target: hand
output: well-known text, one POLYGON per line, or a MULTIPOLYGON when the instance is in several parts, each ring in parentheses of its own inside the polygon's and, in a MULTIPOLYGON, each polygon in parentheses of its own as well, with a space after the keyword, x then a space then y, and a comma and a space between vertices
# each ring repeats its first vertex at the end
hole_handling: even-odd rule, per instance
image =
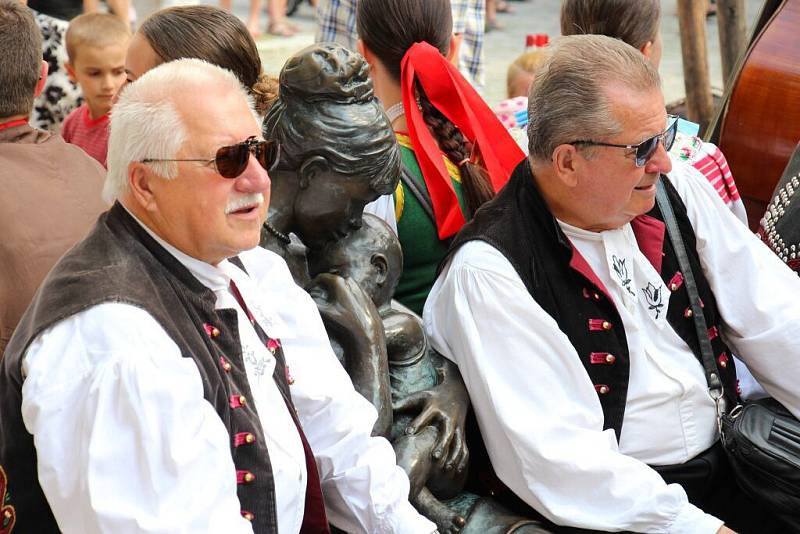
POLYGON ((736 534, 736 532, 728 528, 724 525, 720 527, 720 528, 717 532, 717 534, 736 534))
POLYGON ((454 469, 458 472, 463 472, 467 467, 469 455, 465 439, 464 425, 469 404, 469 397, 458 370, 452 362, 445 361, 442 371, 443 380, 439 385, 410 395, 394 404, 394 412, 414 412, 419 414, 409 423, 405 434, 415 434, 428 425, 435 425, 439 431, 432 453, 433 458, 443 463, 446 471, 454 469))

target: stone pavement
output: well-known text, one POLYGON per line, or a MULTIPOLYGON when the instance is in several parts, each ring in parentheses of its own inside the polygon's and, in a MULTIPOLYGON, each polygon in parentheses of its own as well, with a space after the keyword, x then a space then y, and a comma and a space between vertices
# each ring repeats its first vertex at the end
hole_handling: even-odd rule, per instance
MULTIPOLYGON (((526 33, 546 33, 553 38, 560 34, 559 20, 560 0, 528 0, 510 2, 514 14, 500 14, 498 19, 505 29, 492 31, 486 35, 485 44, 486 86, 483 93, 487 101, 492 105, 505 98, 506 67, 523 51, 526 33)), ((666 101, 671 102, 685 96, 684 88, 676 0, 662 0, 662 32, 664 48, 661 70, 666 101)), ((290 55, 313 42, 315 29, 314 10, 308 3, 304 3, 292 18, 293 22, 302 28, 301 33, 289 38, 264 35, 256 40, 263 60, 265 72, 276 74, 290 55)), ((723 85, 721 71, 716 17, 709 17, 707 27, 708 53, 712 87, 721 91, 723 85)), ((746 0, 746 14, 748 21, 748 31, 757 16, 762 4, 762 0, 746 0)), ((140 20, 159 5, 158 0, 134 0, 140 20)), ((242 18, 246 17, 249 0, 233 0, 234 12, 242 18)), ((167 0, 160 4, 188 3, 180 0, 167 0)), ((266 27, 266 15, 264 15, 261 26, 266 27)))

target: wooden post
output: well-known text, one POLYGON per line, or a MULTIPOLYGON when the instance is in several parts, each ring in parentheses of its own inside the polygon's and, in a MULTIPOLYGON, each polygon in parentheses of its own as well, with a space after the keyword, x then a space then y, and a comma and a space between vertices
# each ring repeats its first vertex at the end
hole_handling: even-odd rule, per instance
POLYGON ((745 0, 717 0, 717 13, 723 80, 726 86, 729 82, 729 77, 739 58, 746 47, 746 31, 745 0))
POLYGON ((678 0, 677 2, 681 40, 682 55, 688 119, 700 124, 700 130, 703 131, 708 124, 713 114, 713 106, 708 65, 705 24, 707 3, 702 0, 678 0))

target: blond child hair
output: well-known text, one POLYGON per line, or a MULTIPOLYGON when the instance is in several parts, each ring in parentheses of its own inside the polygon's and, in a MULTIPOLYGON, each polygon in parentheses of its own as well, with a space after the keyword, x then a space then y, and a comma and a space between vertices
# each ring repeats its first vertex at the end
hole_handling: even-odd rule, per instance
POLYGON ((507 90, 508 98, 513 98, 517 96, 527 96, 527 92, 523 95, 515 94, 518 92, 516 88, 516 81, 519 76, 525 74, 530 76, 534 75, 539 66, 543 63, 547 56, 546 49, 535 49, 537 50, 528 51, 517 57, 509 66, 507 73, 507 90))
POLYGON ((127 42, 131 35, 130 27, 115 15, 104 13, 85 13, 71 20, 65 38, 68 57, 70 62, 74 64, 80 48, 87 45, 95 47, 102 47, 127 42))

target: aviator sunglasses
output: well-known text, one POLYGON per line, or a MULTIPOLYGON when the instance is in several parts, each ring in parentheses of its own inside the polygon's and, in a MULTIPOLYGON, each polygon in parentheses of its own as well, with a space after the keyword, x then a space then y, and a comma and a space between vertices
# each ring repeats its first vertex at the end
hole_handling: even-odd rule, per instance
POLYGON ((635 165, 642 168, 650 159, 656 151, 658 147, 658 142, 662 143, 666 151, 670 150, 675 139, 678 127, 678 117, 674 115, 668 115, 668 120, 673 121, 664 131, 635 145, 615 144, 591 141, 587 140, 578 140, 565 144, 576 145, 603 146, 635 150, 635 165))
POLYGON ((141 160, 142 163, 161 162, 201 162, 205 164, 214 163, 216 170, 221 176, 231 179, 236 178, 244 172, 248 164, 249 155, 252 154, 263 168, 268 171, 273 170, 279 160, 280 150, 280 144, 274 140, 258 140, 254 135, 244 141, 236 144, 222 147, 218 149, 214 159, 154 159, 150 158, 141 160))

